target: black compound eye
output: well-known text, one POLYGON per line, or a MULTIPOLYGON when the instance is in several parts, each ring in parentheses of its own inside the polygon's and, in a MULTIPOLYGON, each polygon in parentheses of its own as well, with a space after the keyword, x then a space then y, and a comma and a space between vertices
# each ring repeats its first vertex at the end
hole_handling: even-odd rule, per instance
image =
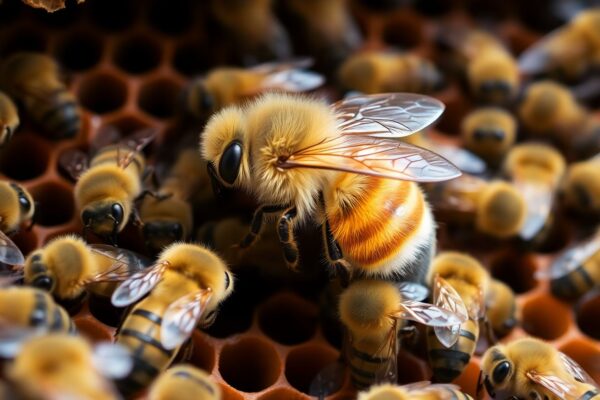
POLYGON ((208 111, 213 110, 214 105, 214 101, 212 96, 204 89, 202 90, 201 99, 201 106, 204 111, 208 111))
POLYGON ((229 184, 233 184, 238 176, 239 170, 241 164, 242 156, 242 144, 238 141, 233 141, 226 147, 221 157, 219 164, 219 174, 223 181, 229 184))
POLYGON ((20 194, 19 197, 19 203, 21 207, 24 211, 29 211, 31 208, 31 203, 27 197, 23 194, 20 194))
POLYGON ((492 376, 494 382, 497 383, 501 383, 506 379, 509 374, 510 370, 510 364, 508 361, 504 361, 496 365, 496 366, 493 371, 492 376))
POLYGON ((502 141, 504 139, 505 135, 503 130, 501 129, 494 129, 490 132, 490 136, 494 139, 498 141, 502 141))
POLYGON ((118 224, 122 223, 123 217, 123 213, 124 215, 123 209, 121 205, 117 203, 116 203, 111 206, 111 214, 117 223, 118 224))
POLYGON ((32 286, 41 289, 48 291, 51 291, 54 283, 52 278, 46 275, 42 275, 35 278, 32 282, 32 286))
POLYGON ((171 237, 172 237, 176 240, 178 240, 182 238, 183 234, 183 229, 181 224, 177 223, 173 224, 172 223, 170 230, 171 237))
POLYGON ((486 131, 482 129, 476 129, 473 133, 473 138, 477 140, 483 140, 487 135, 486 131))
POLYGON ((87 209, 83 211, 81 216, 83 224, 88 227, 91 223, 93 219, 93 212, 87 209))

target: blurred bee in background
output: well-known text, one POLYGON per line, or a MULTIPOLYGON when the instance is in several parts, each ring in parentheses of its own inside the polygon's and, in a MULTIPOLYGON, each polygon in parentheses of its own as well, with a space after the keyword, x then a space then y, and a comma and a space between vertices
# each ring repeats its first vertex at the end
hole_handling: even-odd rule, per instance
POLYGON ((358 400, 442 400, 457 399, 472 400, 472 397, 467 394, 462 392, 458 386, 449 384, 432 384, 426 381, 422 381, 400 386, 391 384, 376 385, 363 392, 358 393, 358 400))
POLYGON ((478 231, 500 239, 505 239, 517 235, 523 227, 527 212, 527 205, 522 195, 516 187, 510 183, 498 180, 489 182, 483 179, 470 175, 464 174, 460 177, 444 183, 427 185, 428 197, 436 212, 440 214, 445 222, 458 226, 468 226, 473 227, 478 231))
POLYGON ((505 399, 509 398, 589 400, 599 398, 600 394, 594 382, 582 368, 569 357, 555 349, 552 345, 533 338, 522 338, 511 342, 506 345, 497 345, 487 350, 483 355, 478 394, 485 388, 491 398, 505 399))
POLYGON ((34 338, 25 342, 11 365, 7 368, 7 377, 25 399, 77 399, 116 400, 121 399, 109 380, 127 372, 131 367, 131 362, 126 352, 117 346, 108 343, 98 344, 94 349, 81 337, 56 333, 34 338))
POLYGON ((569 209, 573 210, 585 218, 590 218, 597 220, 600 216, 600 153, 588 160, 570 164, 567 169, 564 180, 561 187, 561 195, 562 201, 569 209))
POLYGON ((440 90, 444 85, 444 80, 442 74, 431 61, 413 54, 406 53, 379 51, 371 51, 367 52, 359 52, 352 55, 345 60, 338 70, 338 79, 342 87, 347 90, 357 91, 368 94, 395 92, 431 93, 440 90))
POLYGON ((40 126, 53 138, 58 139, 74 137, 80 131, 81 121, 81 111, 74 94, 69 91, 61 78, 59 66, 52 58, 42 53, 24 52, 12 55, 0 64, 0 88, 23 105, 31 119, 40 126))
POLYGON ((501 162, 506 154, 516 141, 517 127, 517 123, 512 114, 500 108, 489 107, 476 109, 465 116, 461 124, 461 136, 466 148, 485 160, 489 165, 496 166, 501 162))
MULTIPOLYGON (((42 8, 46 11, 50 13, 54 12, 61 9, 65 8, 65 0, 21 0, 26 4, 32 7, 37 8, 42 8)), ((77 4, 82 3, 86 0, 77 0, 77 4)))
MULTIPOLYGON (((451 381, 460 375, 474 354, 480 333, 480 321, 485 317, 485 297, 490 284, 490 278, 486 269, 474 258, 464 253, 452 252, 444 252, 437 255, 433 261, 429 273, 431 285, 440 286, 435 282, 441 278, 452 287, 462 301, 455 301, 453 304, 457 314, 463 318, 461 324, 452 326, 428 328, 427 335, 428 356, 433 372, 434 381, 446 383, 451 381)), ((444 300, 445 295, 444 290, 436 290, 433 295, 435 305, 444 300)))
POLYGON ((23 266, 25 259, 19 247, 7 236, 18 231, 24 223, 30 222, 32 227, 35 210, 35 203, 30 193, 23 187, 13 182, 2 180, 0 182, 0 263, 16 266, 23 266))
POLYGON ((210 71, 204 76, 194 80, 183 90, 183 107, 186 113, 198 119, 206 118, 219 109, 234 104, 239 103, 263 92, 272 91, 299 92, 310 91, 324 84, 324 78, 319 74, 303 69, 311 66, 313 60, 305 58, 283 62, 273 62, 261 64, 250 68, 230 67, 220 67, 210 71))
POLYGON ((519 322, 519 318, 516 302, 516 298, 515 294, 511 288, 503 282, 492 278, 490 282, 485 300, 485 316, 496 338, 504 338, 519 322))
POLYGON ((296 270, 300 261, 293 229, 320 210, 324 244, 329 264, 347 282, 352 268, 368 276, 413 278, 416 282, 424 275, 435 245, 435 228, 430 210, 419 187, 413 181, 441 181, 459 176, 460 172, 450 163, 433 153, 395 139, 422 129, 437 119, 443 110, 443 104, 429 97, 411 94, 391 94, 351 97, 329 107, 318 101, 292 95, 268 94, 258 99, 247 108, 229 107, 214 115, 210 120, 201 136, 202 154, 209 163, 209 173, 218 184, 227 187, 239 187, 257 195, 260 206, 254 214, 250 232, 239 245, 245 249, 255 242, 262 229, 263 219, 269 214, 278 215, 277 230, 287 266, 296 270), (385 200, 387 207, 372 206, 385 200))
POLYGON ((7 359, 12 358, 17 354, 24 340, 33 336, 47 333, 58 332, 73 334, 77 331, 68 313, 60 305, 56 304, 49 294, 39 289, 27 287, 11 286, 9 287, 0 287, 0 328, 2 332, 0 339, 0 357, 7 359))
MULTIPOLYGON (((121 140, 116 144, 102 146, 89 160, 87 155, 80 151, 75 149, 66 152, 61 155, 60 164, 76 181, 74 193, 77 209, 80 214, 84 227, 84 237, 90 229, 97 236, 110 240, 115 245, 118 233, 123 230, 134 210, 134 201, 143 193, 143 180, 146 164, 145 158, 141 150, 153 140, 156 134, 155 129, 143 129, 121 140)), ((119 135, 112 126, 97 133, 97 138, 102 139, 108 137, 112 140, 119 135)))
POLYGON ((541 75, 561 80, 572 81, 579 79, 592 69, 596 68, 600 62, 600 32, 597 28, 600 24, 600 8, 596 7, 581 12, 565 25, 551 32, 534 44, 519 56, 519 68, 521 72, 527 75, 537 76, 541 75))
POLYGON ((17 107, 10 97, 0 91, 0 148, 6 145, 11 139, 20 124, 20 120, 17 107))
POLYGON ((600 119, 597 115, 590 113, 583 127, 575 137, 572 137, 569 143, 565 143, 565 147, 569 150, 571 158, 577 160, 584 160, 593 157, 598 154, 600 154, 600 119))
POLYGON ((287 59, 292 55, 291 44, 287 33, 272 11, 272 0, 257 0, 249 2, 242 0, 212 0, 210 4, 213 16, 230 38, 232 53, 240 56, 242 64, 249 65, 264 61, 287 59))
POLYGON ((221 400, 221 390, 208 373, 191 365, 184 364, 175 366, 162 373, 155 381, 149 390, 148 397, 149 400, 169 400, 173 399, 184 400, 221 400))
POLYGON ((407 282, 396 284, 386 281, 360 280, 353 283, 341 294, 339 305, 340 318, 348 334, 345 357, 350 369, 352 384, 359 389, 364 389, 376 383, 389 382, 397 382, 397 354, 399 349, 398 334, 402 339, 403 333, 412 332, 404 324, 405 319, 429 326, 445 327, 463 323, 467 318, 449 311, 464 306, 460 298, 442 279, 435 282, 448 295, 435 305, 419 302, 429 294, 425 288, 418 284, 407 282))
POLYGON ((514 146, 508 153, 504 161, 503 168, 504 174, 510 178, 517 189, 522 195, 527 206, 526 219, 519 233, 520 238, 527 242, 536 241, 552 223, 551 211, 556 193, 566 168, 566 163, 562 155, 553 147, 538 143, 524 143, 514 146))
POLYGON ((116 383, 123 396, 129 397, 149 385, 151 381, 169 366, 186 340, 190 337, 196 325, 207 326, 214 322, 219 304, 232 293, 234 284, 233 277, 222 260, 211 251, 201 246, 192 244, 175 243, 163 250, 155 264, 147 270, 133 275, 119 286, 112 296, 112 304, 117 307, 123 307, 138 302, 131 310, 119 329, 117 335, 117 343, 129 349, 132 355, 134 366, 131 374, 116 383))

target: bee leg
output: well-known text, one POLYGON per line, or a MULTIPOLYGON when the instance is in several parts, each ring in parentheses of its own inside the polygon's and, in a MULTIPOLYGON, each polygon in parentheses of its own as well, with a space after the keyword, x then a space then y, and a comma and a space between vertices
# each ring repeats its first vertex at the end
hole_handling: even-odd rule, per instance
POLYGON ((293 231, 293 219, 296 217, 297 213, 296 207, 292 207, 287 209, 280 218, 278 224, 278 236, 283 249, 285 261, 289 269, 296 271, 299 263, 299 255, 298 248, 293 231))
POLYGON ((326 220, 322 227, 324 244, 325 249, 328 262, 333 269, 335 275, 339 277, 341 284, 344 288, 348 286, 351 278, 351 266, 347 261, 343 259, 343 255, 339 245, 333 236, 328 220, 326 220))
POLYGON ((255 212, 252 219, 250 226, 250 232, 242 240, 239 245, 240 248, 247 248, 251 246, 256 240, 262 228, 264 214, 269 213, 273 213, 285 210, 287 206, 277 205, 265 205, 259 207, 255 212))

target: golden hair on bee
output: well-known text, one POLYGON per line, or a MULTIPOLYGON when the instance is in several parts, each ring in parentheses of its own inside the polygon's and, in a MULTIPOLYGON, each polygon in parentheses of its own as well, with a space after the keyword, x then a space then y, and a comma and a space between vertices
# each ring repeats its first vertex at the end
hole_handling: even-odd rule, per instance
POLYGON ((517 122, 511 113, 500 108, 489 107, 476 109, 464 117, 461 124, 461 135, 466 147, 492 165, 497 165, 516 141, 517 122))
POLYGON ((537 143, 529 142, 516 145, 510 150, 505 159, 503 166, 504 172, 515 180, 523 179, 549 183, 553 186, 557 185, 563 176, 566 169, 566 161, 559 151, 552 146, 541 143, 537 143))
POLYGON ((35 204, 32 195, 23 187, 16 183, 4 180, 0 180, 0 230, 6 234, 15 232, 19 230, 23 223, 33 220, 35 210, 35 204))
POLYGON ((20 124, 20 120, 17 108, 11 98, 4 93, 0 91, 0 148, 9 142, 20 124))
POLYGON ((525 222, 527 206, 523 197, 516 187, 507 182, 501 181, 492 181, 481 192, 477 205, 475 224, 476 228, 482 232, 486 233, 499 238, 507 238, 516 235, 520 230, 525 222))
POLYGON ((461 392, 458 386, 446 384, 432 384, 426 381, 421 382, 417 382, 401 386, 393 384, 374 385, 367 390, 363 391, 358 394, 358 400, 436 400, 457 399, 472 400, 472 397, 465 393, 461 392))
POLYGON ((600 157, 596 156, 591 159, 570 164, 567 169, 561 188, 562 202, 570 209, 575 211, 583 216, 600 217, 600 157))
POLYGON ((220 400, 222 397, 220 386, 214 381, 210 374, 200 369, 188 364, 181 364, 173 367, 162 373, 155 381, 148 392, 148 400, 169 400, 173 399, 184 400, 220 400))
POLYGON ((520 319, 519 312, 516 303, 516 298, 515 294, 511 288, 503 282, 496 279, 491 279, 486 298, 486 316, 496 337, 501 338, 505 336, 518 324, 520 319))

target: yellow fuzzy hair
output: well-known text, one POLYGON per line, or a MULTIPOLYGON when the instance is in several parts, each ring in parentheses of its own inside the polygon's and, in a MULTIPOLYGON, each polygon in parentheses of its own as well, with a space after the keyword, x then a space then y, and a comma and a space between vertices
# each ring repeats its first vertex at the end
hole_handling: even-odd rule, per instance
POLYGON ((569 207, 582 213, 589 212, 600 215, 600 159, 592 159, 590 160, 571 164, 568 169, 564 180, 562 189, 565 203, 569 207))
POLYGON ((515 304, 515 295, 509 286, 501 281, 492 278, 490 285, 489 296, 491 301, 487 302, 486 313, 487 317, 495 332, 507 333, 504 324, 505 322, 513 317, 518 319, 520 317, 515 313, 518 311, 515 304))
POLYGON ((401 387, 396 385, 390 384, 382 384, 370 387, 367 391, 360 392, 358 396, 358 400, 405 400, 410 398, 408 393, 401 387))
POLYGON ((148 395, 148 400, 168 400, 172 399, 187 400, 212 400, 221 398, 221 391, 220 386, 215 383, 210 374, 189 364, 179 364, 167 370, 158 377, 150 389, 148 395))
POLYGON ((517 234, 520 230, 525 220, 526 214, 526 205, 522 195, 514 186, 506 182, 500 181, 495 181, 488 184, 481 192, 477 203, 476 220, 477 229, 481 231, 499 238, 506 238, 517 234))
POLYGON ((480 53, 469 63, 467 72, 471 88, 474 93, 478 93, 480 87, 483 82, 493 80, 501 80, 509 83, 511 90, 511 95, 515 95, 519 84, 519 74, 516 60, 502 48, 496 48, 492 49, 485 49, 480 53))
POLYGON ((468 114, 462 121, 461 130, 462 137, 465 143, 465 147, 486 159, 494 163, 498 161, 515 142, 517 124, 515 119, 512 114, 501 108, 491 107, 477 109, 468 114), (501 142, 494 140, 483 141, 474 139, 473 135, 476 130, 480 128, 492 128, 492 127, 501 129, 504 133, 504 137, 501 142))
POLYGON ((4 232, 16 229, 18 224, 20 223, 20 208, 17 194, 14 189, 10 186, 8 182, 0 182, 0 229, 4 232))
POLYGON ((566 161, 559 151, 553 147, 542 143, 522 143, 514 146, 508 153, 504 162, 503 168, 506 174, 518 180, 522 178, 548 184, 554 187, 562 177, 566 168, 566 161))

